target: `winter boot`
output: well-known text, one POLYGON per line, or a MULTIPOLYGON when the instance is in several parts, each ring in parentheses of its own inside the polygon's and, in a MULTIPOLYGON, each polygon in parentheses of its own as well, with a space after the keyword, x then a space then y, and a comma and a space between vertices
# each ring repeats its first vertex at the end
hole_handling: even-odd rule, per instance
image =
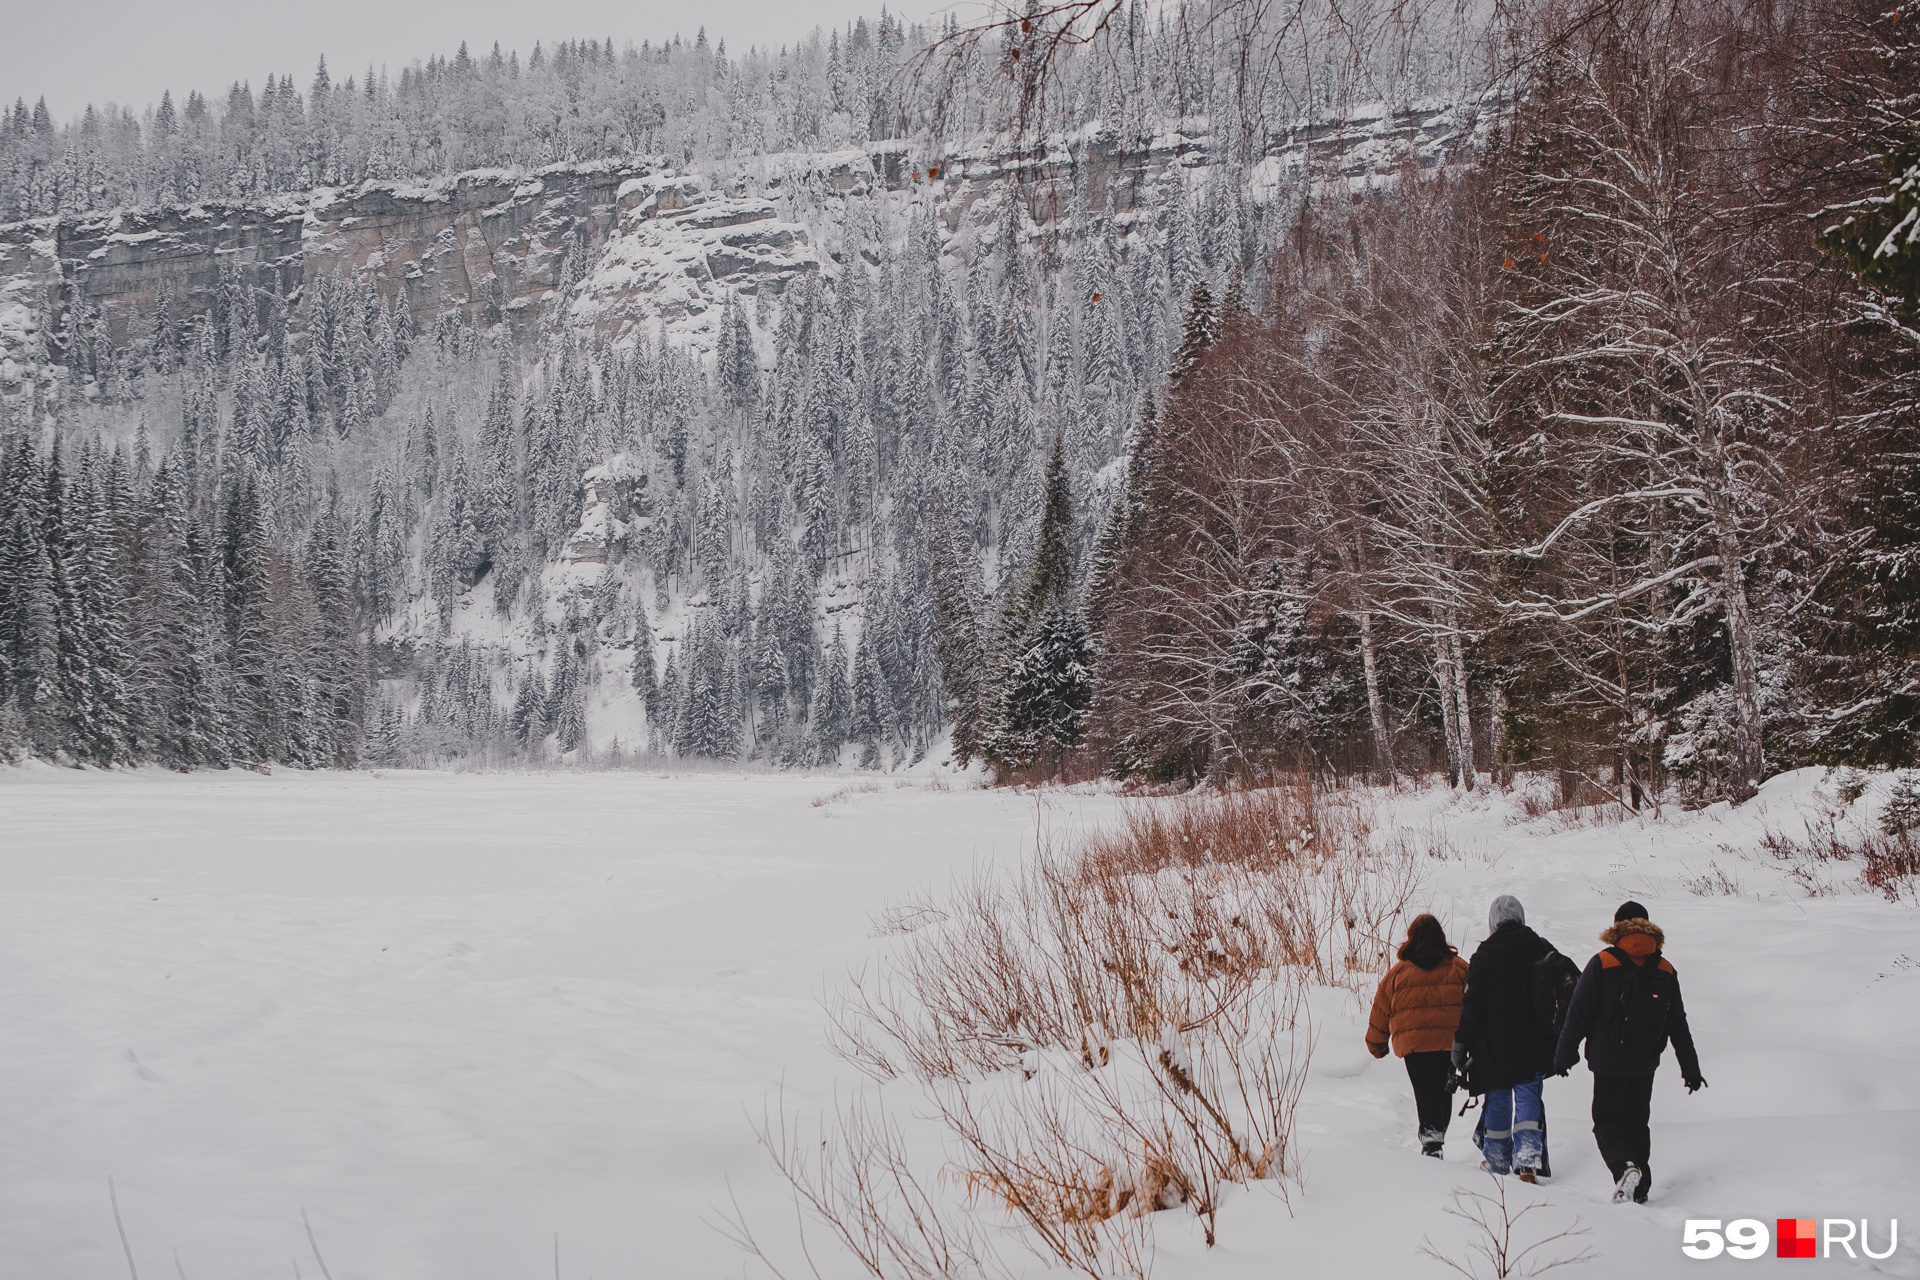
POLYGON ((1611 1201, 1617 1204, 1631 1202, 1644 1203, 1644 1197, 1640 1192, 1643 1176, 1642 1170, 1637 1166, 1629 1163, 1619 1178, 1611 1201))
POLYGON ((1423 1130, 1420 1135, 1422 1154, 1428 1156, 1436 1158, 1443 1158, 1444 1133, 1432 1130, 1423 1130))
POLYGON ((1531 1185, 1536 1184, 1537 1180, 1536 1175, 1536 1171, 1532 1169, 1521 1169, 1517 1171, 1517 1176, 1521 1182, 1531 1185))

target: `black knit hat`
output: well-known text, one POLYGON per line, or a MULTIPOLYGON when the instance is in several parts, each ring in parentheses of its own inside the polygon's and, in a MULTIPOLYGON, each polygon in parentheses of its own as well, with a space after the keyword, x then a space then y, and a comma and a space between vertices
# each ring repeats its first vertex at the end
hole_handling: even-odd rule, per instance
POLYGON ((1615 922, 1632 919, 1648 919, 1648 911, 1645 906, 1635 901, 1630 900, 1623 903, 1616 911, 1614 918, 1615 922))

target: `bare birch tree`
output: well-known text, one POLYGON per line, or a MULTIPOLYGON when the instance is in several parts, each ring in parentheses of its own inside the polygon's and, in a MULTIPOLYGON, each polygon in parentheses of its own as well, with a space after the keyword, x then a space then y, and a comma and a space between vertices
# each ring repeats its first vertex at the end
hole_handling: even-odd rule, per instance
MULTIPOLYGON (((1503 549, 1518 565, 1515 590, 1498 604, 1510 618, 1568 627, 1619 625, 1651 638, 1709 616, 1719 619, 1729 648, 1730 737, 1727 788, 1736 798, 1752 795, 1764 773, 1760 677, 1750 580, 1756 557, 1779 532, 1783 475, 1774 448, 1795 415, 1789 372, 1753 319, 1771 282, 1764 245, 1734 233, 1743 197, 1730 121, 1711 83, 1713 39, 1676 6, 1622 6, 1571 46, 1546 78, 1510 181, 1513 199, 1503 266, 1512 278, 1494 355, 1505 474, 1518 478, 1529 535, 1503 549)), ((1612 673, 1588 670, 1585 679, 1604 681, 1612 673)))

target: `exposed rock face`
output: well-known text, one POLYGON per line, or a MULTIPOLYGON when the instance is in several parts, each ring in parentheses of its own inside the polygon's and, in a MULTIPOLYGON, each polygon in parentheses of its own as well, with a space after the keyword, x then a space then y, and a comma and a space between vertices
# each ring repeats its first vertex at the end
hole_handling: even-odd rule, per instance
POLYGON ((348 193, 324 187, 299 198, 257 204, 219 204, 46 219, 0 227, 0 270, 12 285, 23 274, 34 276, 33 297, 24 301, 57 330, 70 308, 87 304, 102 311, 116 340, 122 340, 132 307, 151 317, 165 287, 177 317, 212 310, 223 264, 236 264, 253 287, 292 299, 311 275, 368 272, 386 297, 404 296, 416 322, 428 322, 447 310, 463 309, 485 321, 506 320, 518 327, 533 323, 540 303, 560 286, 569 255, 587 256, 604 243, 613 222, 615 192, 644 167, 585 166, 547 170, 528 178, 487 170, 424 186, 372 182, 348 193))
POLYGON ((624 452, 584 472, 581 484, 583 497, 581 523, 568 540, 561 557, 566 564, 605 565, 610 548, 624 535, 647 524, 645 493, 648 478, 646 472, 624 452))
POLYGON ((614 220, 614 198, 621 184, 645 169, 589 166, 550 169, 525 179, 501 172, 470 173, 444 184, 424 188, 371 184, 351 193, 317 192, 306 213, 300 242, 305 271, 316 274, 371 275, 385 296, 404 295, 417 328, 450 311, 462 311, 484 324, 506 321, 520 337, 548 313, 564 286, 570 258, 578 274, 606 240, 614 220))
POLYGON ((664 174, 631 179, 620 187, 618 229, 591 274, 582 280, 568 309, 570 325, 620 340, 648 321, 660 320, 677 339, 705 349, 716 330, 711 313, 728 289, 754 295, 764 288, 780 293, 795 276, 820 269, 805 226, 780 220, 773 202, 764 199, 727 197, 711 191, 696 175, 664 174))
MULTIPOLYGON (((260 297, 296 302, 309 280, 333 274, 371 279, 385 299, 403 298, 417 331, 427 331, 441 315, 457 312, 526 340, 551 322, 618 341, 657 323, 675 343, 707 349, 726 293, 782 292, 794 279, 823 269, 823 254, 805 226, 782 219, 772 199, 714 190, 703 177, 646 164, 555 165, 531 176, 484 170, 426 184, 371 182, 348 192, 328 188, 277 200, 66 216, 0 226, 0 396, 46 380, 65 359, 60 336, 77 311, 98 311, 115 343, 126 342, 131 319, 149 322, 164 297, 175 320, 214 312, 223 272, 236 270, 260 297)), ((814 208, 824 200, 915 188, 929 194, 949 230, 1003 218, 1004 192, 1022 182, 1032 214, 1047 223, 1065 208, 1069 157, 982 151, 951 156, 937 176, 907 171, 905 144, 881 142, 857 151, 753 157, 745 166, 769 195, 803 194, 814 208)), ((1427 104, 1277 136, 1246 178, 1248 195, 1264 201, 1312 175, 1372 183, 1401 163, 1431 164, 1471 151, 1498 104, 1427 104)), ((1170 129, 1129 149, 1089 136, 1075 163, 1086 173, 1090 203, 1124 212, 1153 201, 1172 173, 1207 163, 1211 137, 1170 129)))
POLYGON ((77 308, 97 309, 116 344, 126 342, 135 321, 144 328, 165 300, 175 320, 213 312, 224 271, 235 271, 260 293, 295 302, 308 280, 333 274, 371 279, 383 297, 403 299, 419 332, 447 313, 463 313, 484 327, 503 322, 522 340, 560 316, 571 287, 591 276, 567 322, 618 338, 643 321, 660 319, 696 342, 723 287, 780 290, 790 276, 819 269, 804 227, 779 220, 770 200, 716 195, 699 177, 631 165, 554 166, 528 177, 487 170, 424 186, 372 182, 350 192, 321 188, 299 199, 74 216, 0 226, 0 394, 17 391, 63 357, 56 338, 77 308))
POLYGON ((60 265, 49 223, 26 223, 4 229, 14 235, 0 241, 0 395, 5 395, 39 379, 50 358, 46 327, 51 299, 56 304, 62 287, 60 265), (35 231, 48 233, 36 238, 35 231))

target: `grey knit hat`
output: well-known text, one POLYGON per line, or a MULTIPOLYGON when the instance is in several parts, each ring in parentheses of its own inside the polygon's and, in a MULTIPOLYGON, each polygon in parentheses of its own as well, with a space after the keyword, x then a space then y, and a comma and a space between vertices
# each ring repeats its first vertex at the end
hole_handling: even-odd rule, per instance
POLYGON ((1489 931, 1496 931, 1503 925, 1508 923, 1525 924, 1524 908, 1518 899, 1510 895, 1501 895, 1494 900, 1489 910, 1489 931))

